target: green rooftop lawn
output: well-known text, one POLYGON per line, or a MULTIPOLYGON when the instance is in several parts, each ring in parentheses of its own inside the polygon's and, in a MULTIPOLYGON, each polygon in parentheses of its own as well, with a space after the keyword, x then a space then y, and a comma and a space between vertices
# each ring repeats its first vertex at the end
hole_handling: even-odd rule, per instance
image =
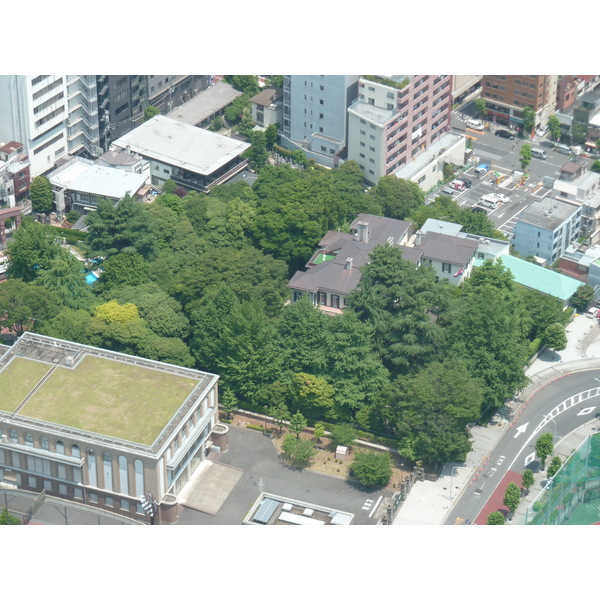
POLYGON ((51 365, 34 361, 27 359, 15 357, 4 371, 0 375, 0 410, 8 412, 14 411, 27 395, 50 369, 51 365))
POLYGON ((52 422, 150 446, 197 384, 197 380, 87 355, 75 369, 58 368, 20 411, 21 415, 52 422))

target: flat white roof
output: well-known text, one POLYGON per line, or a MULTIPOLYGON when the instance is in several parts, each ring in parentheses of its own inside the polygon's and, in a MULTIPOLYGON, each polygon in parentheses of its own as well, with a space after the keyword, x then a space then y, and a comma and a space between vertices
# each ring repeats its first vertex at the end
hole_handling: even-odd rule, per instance
POLYGON ((110 167, 106 167, 99 165, 88 166, 73 179, 67 187, 72 190, 83 193, 88 193, 94 195, 120 199, 128 193, 133 196, 146 182, 147 176, 143 174, 138 174, 110 167))
POLYGON ((250 144, 196 127, 162 115, 157 115, 131 131, 112 143, 112 147, 123 149, 130 148, 131 152, 137 153, 145 157, 195 173, 208 176, 240 155, 249 148, 250 144))
POLYGON ((70 189, 71 183, 80 175, 90 168, 90 165, 82 162, 77 161, 63 170, 55 174, 51 174, 49 177, 50 184, 70 189))

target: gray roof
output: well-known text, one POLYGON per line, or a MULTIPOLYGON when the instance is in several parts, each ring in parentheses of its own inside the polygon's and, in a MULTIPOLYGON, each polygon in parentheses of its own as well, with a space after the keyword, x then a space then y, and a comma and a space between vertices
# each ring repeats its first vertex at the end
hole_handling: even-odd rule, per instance
POLYGON ((216 113, 229 105, 238 97, 243 93, 235 89, 229 84, 221 81, 201 92, 191 99, 167 114, 168 117, 175 119, 194 126, 202 122, 216 113))
MULTIPOLYGON (((362 213, 351 223, 351 230, 356 231, 358 222, 368 222, 369 236, 368 242, 358 241, 353 233, 344 233, 336 231, 328 231, 319 243, 319 247, 307 265, 307 271, 297 271, 288 284, 291 288, 314 293, 321 289, 345 295, 357 287, 361 277, 360 268, 369 261, 369 255, 374 247, 387 243, 390 237, 394 240, 394 246, 406 234, 410 227, 408 222, 362 213), (321 254, 334 254, 336 258, 315 264, 321 254), (348 259, 352 259, 350 268, 346 268, 348 259)), ((406 259, 417 264, 423 254, 420 250, 404 246, 398 246, 406 259)))
POLYGON ((462 225, 431 218, 428 218, 420 229, 423 234, 430 232, 434 232, 454 236, 458 235, 462 228, 462 225))
POLYGON ((415 244, 415 248, 420 249, 423 253, 423 258, 440 261, 462 266, 466 265, 475 253, 479 245, 478 241, 468 239, 434 232, 429 232, 424 235, 420 244, 415 244))
POLYGON ((142 156, 195 173, 209 176, 220 168, 239 156, 250 147, 248 143, 205 130, 162 115, 157 115, 126 134, 112 143, 113 148, 129 149, 142 156))
POLYGON ((548 230, 553 231, 559 227, 574 213, 581 208, 578 204, 555 198, 547 198, 534 202, 523 211, 517 219, 516 224, 520 222, 524 223, 548 230))
POLYGON ((130 165, 132 166, 139 162, 139 158, 130 154, 126 152, 122 151, 117 152, 112 150, 108 150, 98 158, 98 162, 99 161, 105 162, 111 165, 130 165))
POLYGON ((262 106, 268 106, 275 102, 281 98, 283 94, 282 88, 265 88, 260 92, 250 99, 251 102, 262 106))

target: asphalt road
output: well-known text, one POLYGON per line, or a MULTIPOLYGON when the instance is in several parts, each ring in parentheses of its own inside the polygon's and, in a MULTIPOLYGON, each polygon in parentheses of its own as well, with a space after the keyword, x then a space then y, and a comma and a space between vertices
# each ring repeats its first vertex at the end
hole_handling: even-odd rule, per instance
POLYGON ((600 368, 566 375, 539 389, 520 410, 513 423, 490 453, 488 462, 484 465, 475 482, 464 490, 447 517, 445 524, 454 524, 458 518, 474 522, 498 485, 509 471, 521 474, 527 467, 537 473, 540 467, 535 455, 535 442, 542 433, 552 433, 556 443, 562 436, 588 421, 596 418, 595 414, 600 413, 600 368))

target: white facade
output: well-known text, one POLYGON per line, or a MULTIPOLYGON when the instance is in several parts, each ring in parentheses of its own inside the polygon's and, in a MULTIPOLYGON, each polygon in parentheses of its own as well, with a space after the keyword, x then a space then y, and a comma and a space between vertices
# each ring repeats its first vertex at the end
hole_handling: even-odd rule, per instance
POLYGON ((17 141, 23 144, 27 150, 31 164, 31 176, 35 177, 52 169, 56 161, 70 154, 79 152, 83 150, 94 151, 98 141, 98 126, 97 103, 94 78, 90 76, 44 75, 33 76, 19 75, 0 75, 0 139, 17 141))

